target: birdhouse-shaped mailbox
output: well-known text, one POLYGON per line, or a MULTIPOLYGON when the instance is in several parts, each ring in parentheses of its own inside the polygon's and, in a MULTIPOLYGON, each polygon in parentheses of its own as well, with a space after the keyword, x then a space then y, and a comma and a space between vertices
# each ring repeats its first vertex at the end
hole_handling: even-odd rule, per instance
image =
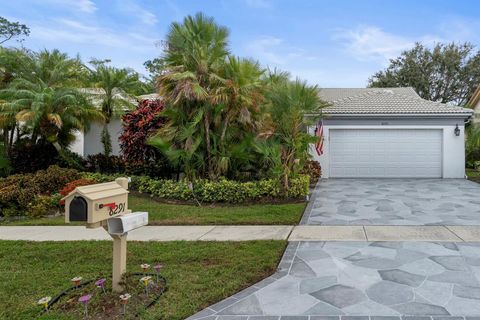
POLYGON ((98 227, 102 225, 101 222, 113 217, 131 212, 128 208, 128 180, 125 178, 119 178, 112 182, 90 185, 78 187, 65 197, 65 222, 68 223, 71 221, 85 221, 88 227, 98 227))

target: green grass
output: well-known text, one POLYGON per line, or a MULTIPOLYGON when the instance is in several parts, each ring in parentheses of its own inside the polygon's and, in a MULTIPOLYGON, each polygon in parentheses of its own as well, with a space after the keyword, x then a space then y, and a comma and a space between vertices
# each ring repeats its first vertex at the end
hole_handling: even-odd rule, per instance
MULTIPOLYGON (((165 265, 163 273, 168 282, 168 290, 158 303, 146 312, 142 319, 183 319, 211 304, 225 298, 273 273, 286 245, 284 241, 253 241, 249 242, 128 242, 128 271, 139 271, 139 264, 161 262, 165 265)), ((38 317, 40 308, 35 301, 44 296, 54 296, 70 285, 69 279, 75 276, 82 276, 85 280, 109 275, 111 271, 111 258, 112 243, 105 241, 54 242, 0 241, 0 319, 32 319, 38 317)), ((39 319, 70 319, 66 316, 51 312, 39 319)))
MULTIPOLYGON (((201 207, 191 205, 171 204, 161 203, 146 197, 131 195, 129 197, 129 208, 135 211, 145 211, 149 212, 149 225, 206 225, 210 224, 215 225, 296 225, 300 220, 306 204, 302 203, 278 204, 260 204, 229 206, 217 206, 205 205, 201 207)), ((47 218, 6 221, 0 223, 2 225, 64 225, 64 217, 56 217, 54 218, 47 218)))

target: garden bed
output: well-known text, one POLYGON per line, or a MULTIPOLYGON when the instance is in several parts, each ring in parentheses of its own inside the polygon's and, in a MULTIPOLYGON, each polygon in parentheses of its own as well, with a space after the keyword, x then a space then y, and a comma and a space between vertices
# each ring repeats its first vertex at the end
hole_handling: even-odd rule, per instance
MULTIPOLYGON (((235 293, 270 275, 274 272, 286 245, 285 241, 252 241, 248 242, 172 242, 165 243, 151 242, 129 242, 128 247, 127 272, 138 271, 140 264, 150 261, 160 261, 164 266, 162 274, 168 281, 168 289, 156 304, 141 314, 140 319, 161 319, 176 320, 184 319, 198 311, 235 293)), ((111 271, 111 241, 53 242, 0 241, 0 319, 29 319, 38 318, 42 308, 36 304, 41 297, 54 295, 69 285, 73 273, 86 279, 97 278, 100 274, 106 277, 111 271)), ((58 310, 53 309, 39 318, 44 319, 77 319, 58 310)))
MULTIPOLYGON (((129 208, 135 211, 145 211, 149 212, 149 224, 152 225, 297 225, 303 214, 307 202, 277 204, 226 205, 225 204, 207 205, 200 207, 196 205, 177 204, 158 202, 145 195, 140 196, 133 193, 129 196, 129 208)), ((65 225, 64 216, 56 216, 54 217, 32 218, 10 218, 0 222, 0 225, 25 225, 65 225)), ((73 222, 68 225, 84 225, 81 223, 73 222)))

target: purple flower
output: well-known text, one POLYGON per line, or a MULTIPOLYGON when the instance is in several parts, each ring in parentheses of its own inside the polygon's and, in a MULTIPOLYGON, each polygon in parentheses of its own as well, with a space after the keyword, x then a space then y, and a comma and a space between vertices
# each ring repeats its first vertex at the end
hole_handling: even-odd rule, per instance
POLYGON ((163 266, 162 264, 158 264, 153 267, 154 269, 157 273, 161 271, 160 270, 164 267, 163 266))
POLYGON ((95 283, 96 286, 99 287, 104 287, 104 285, 106 281, 106 279, 104 278, 97 280, 95 283))
POLYGON ((91 298, 92 296, 89 294, 82 296, 77 300, 80 302, 84 304, 87 304, 91 298))

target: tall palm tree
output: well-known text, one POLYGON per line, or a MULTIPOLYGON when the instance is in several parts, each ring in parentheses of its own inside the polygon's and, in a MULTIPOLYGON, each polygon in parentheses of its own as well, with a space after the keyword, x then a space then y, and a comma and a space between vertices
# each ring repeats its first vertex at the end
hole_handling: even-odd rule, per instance
POLYGON ((227 132, 235 132, 239 128, 244 129, 243 133, 255 132, 260 105, 263 101, 263 91, 264 85, 262 78, 264 71, 260 66, 258 62, 247 59, 241 59, 230 55, 220 71, 220 83, 213 93, 213 101, 221 106, 220 115, 221 120, 217 121, 219 134, 218 144, 219 148, 215 163, 216 175, 224 175, 228 170, 231 156, 230 152, 234 150, 237 144, 244 140, 245 133, 240 136, 236 135, 237 141, 233 144, 229 144, 227 132), (234 124, 233 130, 230 130, 234 124))
POLYGON ((85 90, 91 95, 94 105, 100 105, 105 121, 102 133, 102 142, 104 146, 104 153, 108 156, 111 151, 111 138, 108 129, 108 125, 113 117, 118 117, 126 111, 135 107, 135 101, 133 93, 144 84, 139 79, 139 74, 129 69, 121 69, 100 64, 93 70, 91 70, 91 82, 96 90, 85 90))
POLYGON ((198 12, 194 17, 188 16, 180 23, 172 23, 166 38, 166 48, 162 61, 166 71, 158 77, 158 87, 160 95, 173 107, 183 111, 192 119, 200 116, 202 128, 198 128, 203 136, 203 140, 201 144, 205 146, 208 177, 214 177, 212 141, 211 131, 214 103, 212 99, 212 91, 221 80, 219 73, 229 52, 227 47, 228 31, 225 27, 217 25, 213 19, 198 12))

